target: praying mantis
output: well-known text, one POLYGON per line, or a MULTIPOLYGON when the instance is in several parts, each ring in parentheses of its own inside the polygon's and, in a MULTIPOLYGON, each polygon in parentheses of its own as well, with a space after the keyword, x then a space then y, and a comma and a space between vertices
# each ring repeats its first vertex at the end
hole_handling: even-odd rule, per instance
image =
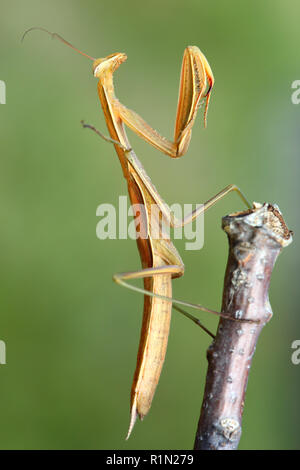
MULTIPOLYGON (((137 241, 142 267, 139 271, 119 273, 112 276, 115 282, 140 293, 144 294, 144 306, 142 326, 136 366, 131 392, 131 416, 127 439, 129 438, 137 418, 143 419, 148 412, 158 383, 165 357, 170 326, 172 305, 174 303, 206 311, 226 317, 226 313, 221 314, 197 304, 172 299, 172 280, 184 274, 184 264, 178 252, 168 236, 164 232, 160 238, 154 238, 153 233, 160 229, 161 220, 153 215, 153 207, 158 206, 164 220, 172 227, 181 227, 191 222, 230 192, 235 191, 250 209, 250 204, 236 185, 231 184, 182 219, 177 219, 159 194, 130 145, 124 126, 128 127, 148 143, 171 158, 179 158, 187 152, 193 127, 200 102, 205 101, 204 118, 205 126, 211 93, 214 83, 213 73, 205 56, 196 46, 190 46, 185 49, 182 62, 174 136, 173 140, 165 139, 144 121, 138 114, 124 106, 115 96, 113 80, 113 75, 116 70, 128 57, 123 53, 115 53, 103 58, 96 59, 82 52, 56 33, 51 33, 43 28, 30 28, 23 36, 33 29, 39 29, 46 32, 93 61, 93 74, 98 80, 98 93, 110 137, 106 137, 92 126, 83 123, 83 127, 89 127, 106 140, 113 143, 121 164, 123 175, 127 182, 129 197, 132 204, 137 204, 144 208, 139 218, 140 232, 147 232, 147 238, 138 237, 137 241), (144 289, 132 285, 127 282, 134 279, 144 279, 144 289)), ((198 319, 177 307, 178 310, 202 326, 198 319)))

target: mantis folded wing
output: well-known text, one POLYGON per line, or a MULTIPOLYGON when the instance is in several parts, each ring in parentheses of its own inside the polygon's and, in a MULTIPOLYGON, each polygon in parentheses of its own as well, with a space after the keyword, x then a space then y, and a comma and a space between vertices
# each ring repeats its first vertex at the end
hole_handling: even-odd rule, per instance
POLYGON ((172 299, 172 278, 183 276, 184 265, 179 254, 169 238, 163 232, 160 238, 153 237, 153 233, 161 229, 161 220, 152 216, 153 207, 158 206, 164 219, 173 227, 184 226, 231 191, 237 191, 245 203, 250 206, 236 185, 230 185, 182 220, 176 220, 166 203, 162 200, 131 147, 124 129, 124 123, 154 147, 173 158, 180 157, 187 151, 195 118, 201 99, 205 99, 204 123, 206 119, 210 95, 214 82, 213 74, 203 53, 195 46, 187 47, 184 52, 181 73, 176 121, 173 141, 165 139, 146 123, 138 114, 128 109, 114 96, 113 73, 127 58, 124 53, 116 53, 96 60, 78 50, 58 35, 50 33, 74 49, 93 60, 93 73, 98 79, 98 93, 110 136, 110 140, 114 145, 121 164, 124 176, 127 182, 131 204, 138 204, 144 208, 139 218, 140 231, 148 234, 147 238, 137 237, 137 242, 142 264, 142 271, 114 275, 115 281, 144 294, 144 311, 137 362, 131 393, 131 418, 127 438, 129 437, 137 417, 143 418, 149 411, 162 368, 166 352, 173 302, 216 313, 199 305, 172 299), (125 280, 144 278, 144 290, 130 285, 125 280))

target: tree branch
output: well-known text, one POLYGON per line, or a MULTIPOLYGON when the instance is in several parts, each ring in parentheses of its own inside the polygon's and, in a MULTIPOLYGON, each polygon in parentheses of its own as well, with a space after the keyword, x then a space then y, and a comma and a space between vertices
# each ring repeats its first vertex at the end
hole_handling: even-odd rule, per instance
POLYGON ((281 249, 292 242, 292 233, 288 229, 277 206, 254 204, 254 209, 230 215, 223 218, 222 223, 223 230, 227 233, 229 242, 229 255, 225 276, 222 307, 222 312, 228 314, 234 319, 251 319, 255 322, 238 322, 222 318, 220 320, 216 337, 207 352, 208 366, 205 391, 196 436, 194 449, 236 449, 240 439, 244 399, 250 367, 258 338, 263 326, 271 319, 272 311, 269 301, 268 292, 272 270, 281 249))

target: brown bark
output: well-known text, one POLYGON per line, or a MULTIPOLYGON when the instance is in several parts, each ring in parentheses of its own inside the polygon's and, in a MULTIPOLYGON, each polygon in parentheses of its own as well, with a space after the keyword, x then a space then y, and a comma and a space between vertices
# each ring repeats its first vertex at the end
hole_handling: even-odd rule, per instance
POLYGON ((227 233, 229 242, 229 255, 225 276, 222 307, 222 312, 230 315, 233 320, 221 318, 219 324, 216 337, 207 352, 208 368, 204 397, 196 436, 194 449, 198 450, 229 449, 233 450, 237 448, 241 436, 244 401, 249 372, 258 337, 263 327, 270 319, 272 315, 272 311, 269 301, 268 292, 271 274, 274 264, 281 249, 292 241, 292 233, 288 229, 277 206, 254 204, 254 209, 224 217, 222 221, 222 228, 227 233), (233 319, 244 320, 254 320, 255 322, 234 321, 233 319))

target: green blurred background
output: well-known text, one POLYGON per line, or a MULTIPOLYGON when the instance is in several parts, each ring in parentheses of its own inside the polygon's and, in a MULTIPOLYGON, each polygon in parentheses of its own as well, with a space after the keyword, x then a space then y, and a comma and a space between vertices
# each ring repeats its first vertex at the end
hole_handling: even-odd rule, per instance
MULTIPOLYGON (((129 60, 115 73, 116 94, 122 102, 138 112, 161 133, 169 137, 173 135, 182 52, 187 45, 198 45, 208 58, 216 78, 206 131, 201 116, 197 119, 190 148, 186 156, 178 160, 170 160, 129 132, 130 141, 166 202, 201 203, 230 183, 237 183, 251 200, 274 202, 279 205, 290 228, 299 233, 299 125, 300 107, 291 103, 292 81, 300 79, 299 30, 300 3, 296 0, 163 1, 24 1, 1 0, 0 35, 0 79, 7 83, 7 105, 0 105, 1 151, 0 189, 1 229, 0 338, 7 344, 7 364, 0 367, 0 448, 19 448, 186 449, 192 448, 201 404, 207 364, 205 354, 211 339, 174 311, 166 361, 150 413, 142 423, 138 422, 129 441, 124 440, 129 420, 129 394, 136 358, 143 304, 143 297, 112 283, 113 272, 139 269, 140 262, 135 242, 131 240, 100 240, 96 238, 96 207, 102 203, 118 204, 118 196, 128 194, 114 148, 80 126, 81 118, 106 132, 90 62, 40 31, 34 32, 21 44, 20 39, 24 30, 33 26, 41 26, 57 32, 92 56, 103 57, 115 51, 126 51, 129 60)), ((291 342, 300 339, 298 257, 297 239, 279 258, 272 276, 270 296, 274 317, 261 334, 250 375, 246 398, 240 449, 288 449, 300 447, 299 393, 300 367, 291 363, 291 342)), ((227 239, 220 227, 222 216, 243 207, 234 194, 209 211, 205 219, 205 245, 201 251, 184 251, 184 241, 175 241, 186 265, 186 276, 174 282, 174 295, 219 310, 227 252, 227 239)), ((215 329, 218 320, 202 313, 208 327, 215 329)))

